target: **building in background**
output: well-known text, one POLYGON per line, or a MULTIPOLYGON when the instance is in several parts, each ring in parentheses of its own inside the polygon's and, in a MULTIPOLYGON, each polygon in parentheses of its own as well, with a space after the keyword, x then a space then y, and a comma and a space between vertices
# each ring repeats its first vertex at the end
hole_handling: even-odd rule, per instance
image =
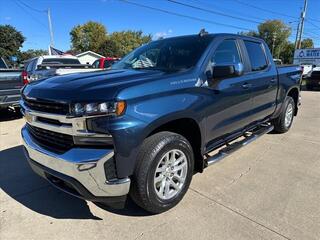
POLYGON ((91 64, 89 65, 94 64, 92 63, 98 59, 105 57, 101 55, 92 51, 87 51, 76 55, 81 63, 82 64, 91 64))
POLYGON ((309 77, 311 74, 314 68, 319 67, 320 67, 320 48, 312 48, 308 49, 299 49, 295 50, 294 55, 294 64, 298 64, 303 66, 303 77, 309 77))

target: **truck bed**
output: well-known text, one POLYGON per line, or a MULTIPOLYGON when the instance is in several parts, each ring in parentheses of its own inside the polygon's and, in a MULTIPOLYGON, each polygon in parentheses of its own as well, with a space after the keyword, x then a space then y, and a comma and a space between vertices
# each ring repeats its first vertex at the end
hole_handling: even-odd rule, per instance
POLYGON ((280 65, 282 66, 277 66, 277 69, 280 82, 281 82, 282 79, 287 78, 289 77, 287 76, 295 77, 298 73, 299 79, 300 77, 302 69, 299 65, 280 65))

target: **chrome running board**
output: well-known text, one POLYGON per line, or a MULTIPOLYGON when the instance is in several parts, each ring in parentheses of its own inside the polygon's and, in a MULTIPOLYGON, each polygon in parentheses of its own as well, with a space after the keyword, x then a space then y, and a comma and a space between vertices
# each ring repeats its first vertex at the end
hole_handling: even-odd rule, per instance
POLYGON ((268 124, 264 124, 262 125, 261 125, 255 129, 249 132, 245 132, 242 137, 243 137, 243 139, 235 142, 225 144, 225 147, 221 148, 217 153, 211 156, 210 157, 207 153, 206 155, 207 159, 206 158, 207 166, 209 166, 223 159, 236 151, 254 141, 260 137, 261 136, 270 132, 274 129, 273 125, 268 124))

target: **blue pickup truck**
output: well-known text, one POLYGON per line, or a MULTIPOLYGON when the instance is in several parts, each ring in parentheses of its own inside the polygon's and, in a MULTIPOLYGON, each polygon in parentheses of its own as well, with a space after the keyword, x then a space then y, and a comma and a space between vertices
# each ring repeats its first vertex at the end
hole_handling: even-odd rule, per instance
POLYGON ((159 213, 174 207, 184 196, 195 172, 201 172, 207 167, 217 162, 266 133, 273 131, 283 133, 289 130, 300 105, 300 94, 301 68, 297 66, 288 66, 276 67, 267 46, 262 39, 230 34, 202 34, 169 38, 151 42, 134 50, 106 71, 65 75, 33 82, 24 87, 20 104, 27 123, 22 130, 25 152, 32 169, 58 188, 75 196, 91 201, 104 203, 117 207, 123 206, 128 194, 141 207, 152 213, 159 213))

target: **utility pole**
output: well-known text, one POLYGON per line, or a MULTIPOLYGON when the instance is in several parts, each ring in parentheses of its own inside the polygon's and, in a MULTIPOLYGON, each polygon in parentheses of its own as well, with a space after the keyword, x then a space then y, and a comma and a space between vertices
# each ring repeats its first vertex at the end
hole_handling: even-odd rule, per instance
POLYGON ((297 28, 296 36, 295 41, 295 49, 299 48, 298 47, 298 39, 300 28, 300 20, 299 20, 297 28))
POLYGON ((301 13, 301 19, 299 25, 300 26, 299 33, 298 42, 296 47, 298 48, 296 49, 300 49, 301 47, 302 33, 303 35, 304 23, 306 14, 307 6, 307 0, 304 0, 304 7, 302 12, 301 13))
POLYGON ((53 29, 52 27, 51 16, 50 8, 48 8, 47 12, 48 18, 48 22, 50 34, 50 46, 52 46, 53 48, 54 44, 53 29))

